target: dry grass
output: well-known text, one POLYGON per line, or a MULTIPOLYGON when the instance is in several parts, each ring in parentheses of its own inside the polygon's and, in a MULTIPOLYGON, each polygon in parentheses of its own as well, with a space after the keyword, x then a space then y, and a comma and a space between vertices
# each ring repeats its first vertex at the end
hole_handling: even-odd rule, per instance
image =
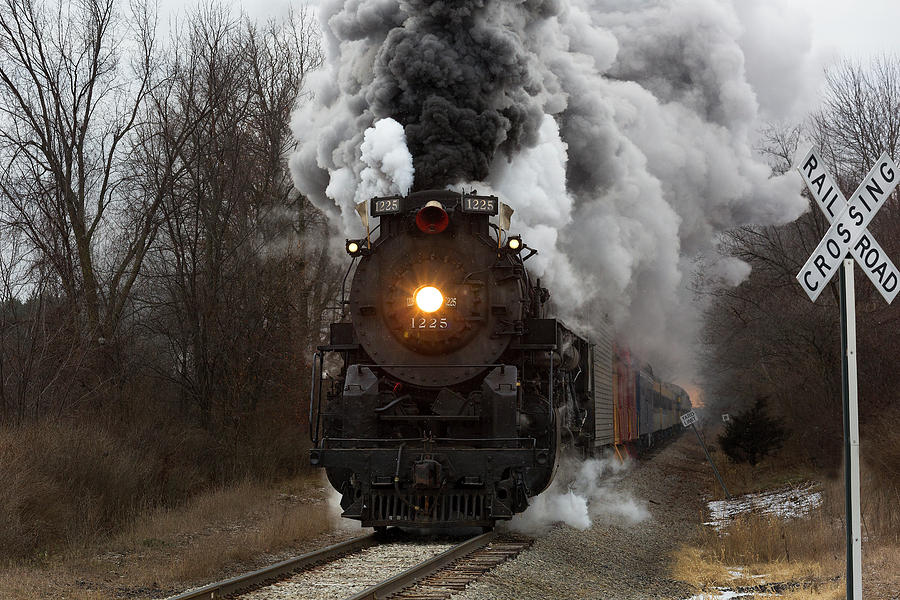
MULTIPOLYGON (((706 435, 712 459, 733 496, 780 488, 812 480, 820 479, 821 475, 812 464, 808 464, 787 452, 783 452, 773 456, 766 457, 754 466, 744 463, 732 463, 725 454, 718 450, 715 442, 717 429, 706 435)), ((725 499, 724 492, 710 469, 706 491, 712 499, 725 499)))
POLYGON ((133 556, 139 556, 142 560, 130 561, 125 574, 130 585, 145 586, 159 585, 164 587, 182 582, 207 579, 223 572, 228 566, 249 561, 268 553, 279 551, 320 535, 333 526, 326 500, 319 487, 318 477, 294 480, 275 488, 252 482, 246 482, 200 495, 178 510, 158 510, 138 520, 111 545, 133 556))
MULTIPOLYGON (((721 533, 710 527, 700 527, 694 542, 679 549, 674 558, 673 571, 676 578, 704 591, 718 588, 754 588, 761 580, 753 576, 764 575, 766 582, 789 584, 794 587, 780 592, 780 596, 796 600, 844 598, 845 547, 843 482, 833 481, 823 485, 823 505, 805 518, 787 520, 762 514, 745 514, 736 518, 721 533)), ((867 598, 896 599, 900 594, 900 552, 896 493, 896 487, 882 479, 877 471, 869 470, 864 476, 862 493, 865 543, 863 548, 864 584, 867 598)), ((766 489, 746 477, 746 491, 766 489)), ((735 467, 727 473, 743 476, 746 472, 743 467, 735 467)), ((769 480, 784 479, 774 476, 769 480)))
POLYGON ((730 580, 728 568, 721 562, 705 557, 702 550, 698 546, 684 545, 675 553, 673 564, 673 574, 677 579, 695 587, 699 590, 711 588, 730 580))
POLYGON ((789 600, 844 600, 846 588, 843 583, 827 583, 822 585, 813 585, 805 589, 789 591, 781 594, 781 596, 789 600))
POLYGON ((82 539, 103 531, 113 523, 122 522, 141 502, 152 501, 148 488, 153 475, 148 462, 138 450, 97 429, 77 428, 55 423, 45 423, 38 425, 30 425, 16 430, 0 429, 0 511, 5 517, 4 527, 0 528, 0 557, 22 557, 45 554, 62 542, 82 539))
POLYGON ((171 593, 258 565, 261 558, 303 547, 334 526, 334 516, 329 509, 322 481, 316 476, 308 476, 275 485, 245 482, 199 494, 181 507, 170 509, 157 508, 140 515, 121 532, 101 543, 11 565, 0 570, 0 581, 14 583, 0 587, 0 599, 71 598, 75 600, 93 600, 127 593, 136 598, 158 596, 163 592, 171 593))
POLYGON ((843 534, 838 523, 831 520, 826 511, 819 510, 805 518, 784 520, 774 516, 753 514, 737 516, 725 531, 720 532, 708 527, 703 528, 698 535, 700 545, 708 555, 726 564, 773 563, 783 561, 821 561, 829 558, 836 559, 843 555, 843 534))
POLYGON ((78 574, 70 571, 55 569, 38 571, 33 568, 22 566, 4 568, 0 573, 0 579, 3 583, 0 587, 0 600, 20 600, 53 599, 80 600, 109 600, 111 594, 105 589, 88 589, 75 584, 79 578, 78 574))
MULTIPOLYGON (((223 436, 174 422, 154 422, 149 418, 129 427, 102 422, 101 417, 43 421, 14 428, 0 426, 0 514, 4 517, 0 533, 0 563, 12 560, 33 560, 95 544, 117 534, 138 516, 155 507, 176 507, 198 494, 210 501, 216 495, 204 493, 214 486, 231 485, 247 477, 263 481, 277 481, 310 470, 303 440, 295 423, 281 415, 279 423, 272 424, 265 435, 250 433, 223 436)), ((217 507, 207 507, 205 514, 216 514, 217 507)), ((233 494, 229 502, 238 500, 233 494)))
POLYGON ((900 595, 900 545, 890 545, 874 546, 868 545, 864 547, 863 562, 864 566, 863 573, 864 591, 866 598, 878 598, 896 600, 900 595))
MULTIPOLYGON (((790 600, 842 600, 845 596, 843 587, 836 584, 830 584, 825 586, 818 586, 807 589, 787 591, 779 594, 777 596, 790 600)), ((770 600, 772 597, 772 593, 765 592, 741 597, 745 600, 770 600)), ((719 592, 699 593, 700 600, 720 600, 721 596, 719 592)))
MULTIPOLYGON (((202 522, 203 516, 215 515, 215 521, 188 543, 184 544, 179 552, 170 555, 170 563, 163 564, 164 572, 177 580, 187 581, 205 577, 220 571, 229 564, 242 563, 264 554, 277 551, 320 535, 333 526, 326 501, 320 497, 317 501, 310 498, 302 499, 295 494, 281 491, 275 501, 266 504, 267 497, 271 501, 271 491, 254 484, 246 483, 235 489, 224 490, 215 494, 205 495, 190 507, 186 515, 178 515, 164 530, 172 531, 171 539, 190 539, 190 523, 202 522)), ((133 578, 136 583, 157 581, 161 578, 155 573, 135 572, 133 578)))

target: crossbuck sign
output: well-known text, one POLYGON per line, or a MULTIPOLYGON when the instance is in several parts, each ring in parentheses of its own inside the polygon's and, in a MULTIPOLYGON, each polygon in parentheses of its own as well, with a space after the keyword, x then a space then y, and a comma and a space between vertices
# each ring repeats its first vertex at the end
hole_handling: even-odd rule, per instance
POLYGON ((848 201, 844 197, 826 170, 818 152, 812 148, 798 166, 805 183, 830 224, 829 229, 796 278, 814 303, 841 265, 841 288, 842 390, 844 413, 844 442, 847 538, 847 600, 862 600, 860 490, 855 298, 853 270, 854 259, 889 304, 897 296, 900 279, 897 268, 866 228, 896 187, 900 178, 896 165, 884 152, 848 201))
POLYGON ((889 304, 899 292, 900 276, 896 268, 866 228, 898 183, 898 170, 886 152, 881 156, 854 193, 848 203, 830 175, 826 171, 823 163, 815 149, 811 149, 801 163, 799 169, 810 191, 831 225, 828 231, 796 278, 811 299, 815 301, 835 273, 846 255, 852 254, 872 282, 889 304))

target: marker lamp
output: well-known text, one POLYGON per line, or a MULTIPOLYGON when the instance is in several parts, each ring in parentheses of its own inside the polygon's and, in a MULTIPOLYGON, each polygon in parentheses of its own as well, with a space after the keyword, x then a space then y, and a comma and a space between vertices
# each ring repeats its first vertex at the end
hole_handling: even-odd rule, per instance
POLYGON ((356 257, 361 255, 363 247, 360 240, 346 240, 345 248, 347 253, 352 257, 356 257))
POLYGON ((508 238, 506 245, 507 250, 512 253, 516 254, 520 252, 523 246, 521 236, 513 236, 508 238))

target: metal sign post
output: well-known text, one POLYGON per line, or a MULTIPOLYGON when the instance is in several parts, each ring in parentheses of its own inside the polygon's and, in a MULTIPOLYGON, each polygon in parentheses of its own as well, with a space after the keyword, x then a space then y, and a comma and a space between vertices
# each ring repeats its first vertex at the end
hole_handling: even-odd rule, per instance
POLYGON ((732 499, 731 495, 710 455, 706 446, 695 425, 697 419, 696 414, 693 410, 680 416, 680 418, 682 423, 685 428, 690 427, 694 430, 700 444, 703 449, 707 459, 711 466, 715 475, 723 489, 727 498, 730 500, 732 499))
POLYGON ((866 228, 868 224, 890 196, 900 180, 897 167, 887 153, 882 154, 848 201, 844 197, 826 170, 817 150, 812 148, 797 167, 809 190, 831 225, 819 244, 797 276, 798 281, 812 301, 816 300, 840 266, 840 288, 842 356, 842 385, 846 498, 847 572, 846 578, 847 600, 862 600, 860 481, 856 343, 856 319, 853 263, 855 259, 889 305, 900 291, 900 273, 866 228))
POLYGON ((846 530, 847 540, 847 600, 862 600, 861 535, 859 443, 856 344, 856 325, 855 296, 853 259, 844 259, 841 274, 841 314, 843 418, 845 445, 845 488, 847 526, 846 530))

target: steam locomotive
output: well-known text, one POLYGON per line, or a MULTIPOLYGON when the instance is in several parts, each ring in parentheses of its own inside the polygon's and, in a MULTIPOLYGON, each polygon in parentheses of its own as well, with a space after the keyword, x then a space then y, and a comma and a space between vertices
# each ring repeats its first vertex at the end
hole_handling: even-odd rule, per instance
POLYGON ((324 468, 330 483, 340 492, 343 515, 379 530, 393 524, 414 527, 475 526, 487 528, 528 508, 528 499, 550 485, 563 448, 589 455, 608 445, 645 440, 674 427, 690 403, 684 390, 658 380, 614 343, 606 325, 596 324, 597 336, 589 340, 547 315, 549 292, 530 276, 524 262, 536 253, 518 236, 510 235, 490 221, 503 208, 497 197, 442 190, 371 199, 370 214, 380 218, 376 239, 347 240, 346 249, 355 267, 343 319, 330 325, 330 342, 315 353, 310 404, 311 464, 324 468), (339 374, 324 370, 329 361, 339 363, 339 374))

